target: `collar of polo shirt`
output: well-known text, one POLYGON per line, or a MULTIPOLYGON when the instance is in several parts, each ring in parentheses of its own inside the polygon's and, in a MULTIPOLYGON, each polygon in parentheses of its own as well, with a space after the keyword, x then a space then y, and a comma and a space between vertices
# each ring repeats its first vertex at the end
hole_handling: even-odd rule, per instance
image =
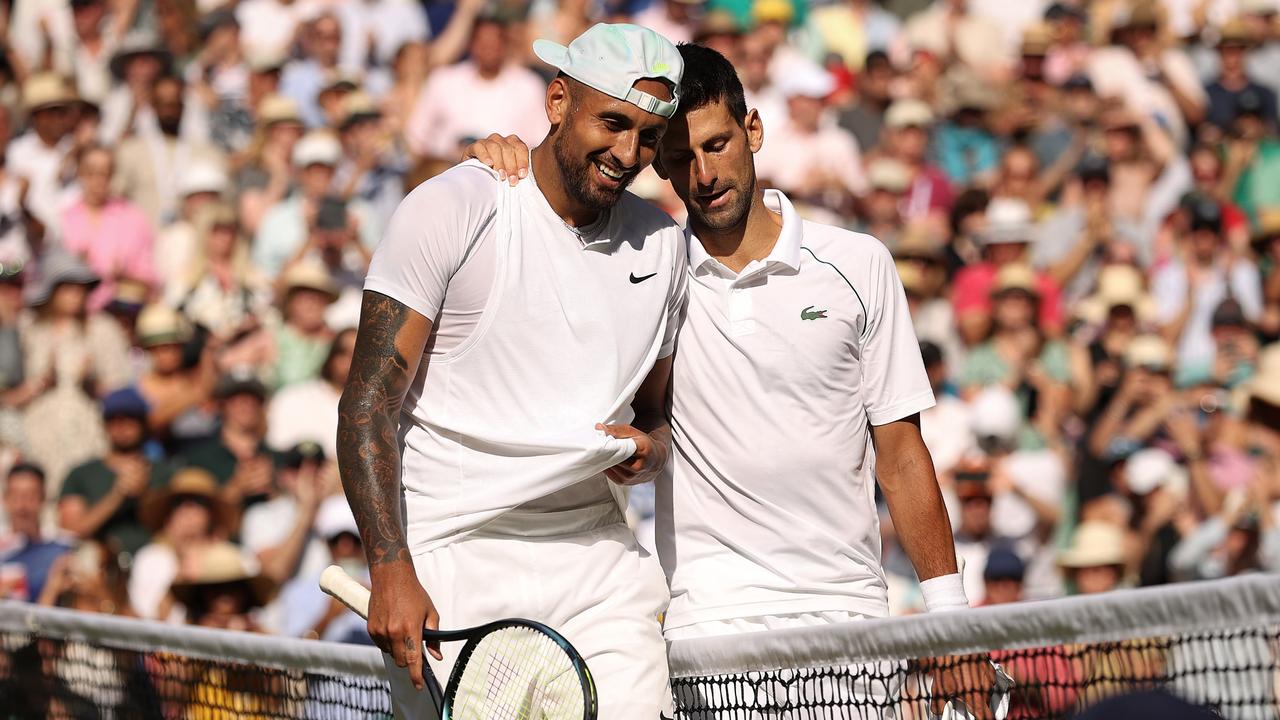
MULTIPOLYGON (((782 215, 782 228, 778 239, 768 256, 762 261, 754 261, 745 267, 738 277, 743 278, 761 271, 771 272, 782 265, 794 271, 799 270, 801 258, 802 230, 802 221, 788 198, 778 190, 767 188, 764 192, 764 201, 766 208, 782 215)), ((691 228, 686 227, 686 235, 688 242, 688 260, 694 273, 700 275, 710 272, 711 268, 718 265, 724 267, 719 261, 711 257, 693 234, 691 228)))

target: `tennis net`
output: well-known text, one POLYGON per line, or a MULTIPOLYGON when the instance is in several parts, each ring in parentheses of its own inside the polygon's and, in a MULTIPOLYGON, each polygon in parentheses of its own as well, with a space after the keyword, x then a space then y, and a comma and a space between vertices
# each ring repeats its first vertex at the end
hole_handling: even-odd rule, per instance
MULTIPOLYGON (((676 717, 682 720, 844 719, 911 720, 929 718, 930 705, 943 689, 972 703, 984 700, 991 680, 986 654, 1003 664, 1014 679, 1009 718, 1064 718, 1100 699, 1127 691, 1161 687, 1234 720, 1278 718, 1277 687, 1280 669, 1280 577, 1258 576, 981 609, 959 614, 929 615, 676 642, 669 646, 676 717)), ((380 653, 372 648, 167 625, 0 601, 0 718, 182 718, 196 720, 263 718, 361 719, 391 717, 391 702, 380 653)))

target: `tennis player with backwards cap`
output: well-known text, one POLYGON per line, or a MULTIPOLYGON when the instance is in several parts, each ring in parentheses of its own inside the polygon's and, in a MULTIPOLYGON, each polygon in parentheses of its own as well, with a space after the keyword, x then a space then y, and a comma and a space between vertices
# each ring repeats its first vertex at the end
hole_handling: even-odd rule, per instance
MULTIPOLYGON (((879 525, 874 496, 878 480, 902 544, 918 574, 929 612, 967 608, 948 518, 931 459, 920 433, 919 413, 935 404, 892 253, 876 238, 801 219, 784 194, 758 186, 753 157, 766 139, 758 113, 748 109, 734 68, 720 53, 697 45, 680 45, 685 64, 679 109, 663 139, 654 168, 669 180, 688 211, 688 308, 678 339, 672 382, 673 473, 659 480, 656 524, 659 553, 673 593, 663 631, 672 640, 839 623, 888 615, 887 586, 881 563, 879 525)), ((978 664, 963 678, 958 671, 935 673, 935 698, 958 696, 976 718, 994 715, 987 690, 995 685, 995 669, 978 664)), ((518 176, 519 139, 492 136, 469 147, 467 152, 518 176)))
MULTIPOLYGON (((550 133, 531 154, 531 177, 514 188, 478 162, 463 163, 414 189, 396 211, 368 272, 351 373, 339 407, 338 456, 343 482, 368 555, 372 586, 368 631, 388 658, 397 716, 432 717, 423 675, 422 628, 466 628, 504 617, 523 617, 548 624, 565 635, 583 655, 597 680, 601 719, 650 720, 670 711, 669 678, 659 620, 670 597, 658 562, 639 548, 622 518, 623 485, 649 480, 667 464, 671 432, 663 416, 685 284, 684 240, 673 220, 624 189, 653 158, 677 102, 683 63, 675 47, 653 31, 630 25, 600 24, 564 47, 544 40, 533 44, 538 57, 562 70, 545 92, 550 133)), ((459 643, 432 650, 431 667, 443 685, 459 643)))

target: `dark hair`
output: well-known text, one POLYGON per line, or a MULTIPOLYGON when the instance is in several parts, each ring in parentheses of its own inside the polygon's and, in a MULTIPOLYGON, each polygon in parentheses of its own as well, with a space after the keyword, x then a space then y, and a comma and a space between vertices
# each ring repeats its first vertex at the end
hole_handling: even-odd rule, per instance
POLYGON ((864 72, 881 68, 892 69, 892 64, 887 54, 881 50, 873 50, 865 57, 864 68, 864 72))
POLYGON ((689 43, 682 43, 677 47, 683 59, 684 69, 680 87, 680 97, 677 113, 683 113, 716 103, 724 103, 739 126, 744 126, 748 110, 742 85, 732 64, 720 53, 708 47, 689 43))
POLYGON ((941 348, 935 343, 928 341, 920 341, 920 350, 923 362, 926 367, 938 365, 942 363, 943 359, 943 354, 941 348))
POLYGON ((949 224, 953 235, 960 235, 961 222, 971 214, 984 212, 990 200, 988 193, 983 189, 972 188, 962 192, 953 203, 949 218, 949 224))
POLYGON ((14 464, 9 470, 7 474, 7 479, 10 480, 16 476, 22 474, 29 474, 34 476, 38 479, 42 493, 45 491, 46 475, 44 469, 39 465, 34 463, 21 461, 14 464))

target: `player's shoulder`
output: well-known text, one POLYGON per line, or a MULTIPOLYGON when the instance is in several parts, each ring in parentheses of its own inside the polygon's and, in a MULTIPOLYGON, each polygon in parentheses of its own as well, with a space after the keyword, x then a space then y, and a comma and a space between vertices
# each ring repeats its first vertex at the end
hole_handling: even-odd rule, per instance
POLYGON ((422 182, 409 192, 401 203, 401 207, 419 210, 437 215, 452 209, 466 208, 470 210, 496 208, 501 187, 496 171, 475 160, 468 160, 422 182))
POLYGON ((657 234, 670 235, 675 238, 682 239, 683 235, 681 228, 669 214, 650 202, 628 191, 623 193, 614 210, 615 226, 630 234, 637 234, 646 237, 657 234))
POLYGON ((893 262, 892 253, 879 239, 871 235, 813 221, 804 220, 801 242, 804 254, 814 260, 836 264, 844 272, 866 272, 884 264, 893 262))

